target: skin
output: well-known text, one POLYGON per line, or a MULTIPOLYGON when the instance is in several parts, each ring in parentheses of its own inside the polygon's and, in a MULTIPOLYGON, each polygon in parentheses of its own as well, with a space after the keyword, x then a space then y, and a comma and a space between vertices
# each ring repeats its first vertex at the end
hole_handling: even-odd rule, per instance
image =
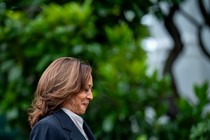
POLYGON ((85 113, 90 101, 93 99, 92 90, 93 84, 92 75, 90 79, 88 82, 88 84, 86 88, 81 92, 75 95, 70 97, 68 101, 64 103, 64 107, 70 110, 76 114, 79 115, 81 115, 85 113))

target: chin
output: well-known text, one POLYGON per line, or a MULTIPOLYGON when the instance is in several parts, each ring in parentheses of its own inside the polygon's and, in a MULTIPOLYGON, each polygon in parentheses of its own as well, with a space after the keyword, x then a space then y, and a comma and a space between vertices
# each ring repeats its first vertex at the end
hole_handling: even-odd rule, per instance
POLYGON ((79 115, 81 115, 85 114, 86 111, 81 111, 80 110, 79 115))
POLYGON ((85 114, 86 111, 82 111, 84 112, 81 112, 81 115, 85 114))

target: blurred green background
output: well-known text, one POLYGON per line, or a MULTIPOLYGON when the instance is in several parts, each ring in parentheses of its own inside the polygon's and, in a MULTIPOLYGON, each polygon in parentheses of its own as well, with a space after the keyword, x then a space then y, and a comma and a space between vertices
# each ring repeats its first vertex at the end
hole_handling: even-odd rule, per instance
MULTIPOLYGON (((204 83, 199 86, 195 85, 194 91, 200 102, 195 105, 190 104, 188 101, 177 95, 177 91, 174 87, 174 82, 171 70, 172 61, 166 66, 165 75, 160 78, 156 70, 151 76, 146 74, 148 66, 146 62, 147 58, 146 54, 141 45, 141 41, 150 35, 147 28, 139 20, 151 10, 161 21, 170 22, 170 15, 164 15, 161 11, 158 4, 163 1, 170 4, 175 10, 183 0, 164 0, 154 1, 134 0, 130 1, 126 0, 105 0, 101 1, 91 0, 79 0, 75 1, 55 0, 1 0, 0 3, 0 117, 0 140, 27 140, 30 132, 30 128, 27 119, 27 110, 31 103, 36 86, 40 76, 47 66, 55 59, 62 56, 72 56, 83 60, 87 60, 93 67, 94 88, 93 90, 94 98, 84 117, 87 121, 94 133, 97 139, 102 140, 178 140, 196 139, 204 140, 210 138, 210 131, 209 114, 202 115, 204 107, 209 103, 208 92, 208 83, 204 83), (125 13, 132 13, 130 16, 125 13)), ((173 28, 173 23, 169 23, 173 28)), ((177 52, 172 52, 176 55, 177 52)))

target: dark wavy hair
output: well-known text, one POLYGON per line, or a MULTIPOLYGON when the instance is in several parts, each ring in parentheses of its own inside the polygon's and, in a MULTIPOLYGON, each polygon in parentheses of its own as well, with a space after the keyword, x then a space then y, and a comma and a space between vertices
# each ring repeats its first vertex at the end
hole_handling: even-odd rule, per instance
POLYGON ((69 57, 61 57, 52 62, 47 68, 42 75, 38 83, 37 88, 35 92, 35 96, 31 106, 29 109, 29 116, 28 118, 30 126, 33 127, 39 120, 61 108, 66 99, 70 98, 71 95, 76 94, 84 90, 87 85, 88 81, 90 78, 92 70, 91 66, 75 58, 69 57))

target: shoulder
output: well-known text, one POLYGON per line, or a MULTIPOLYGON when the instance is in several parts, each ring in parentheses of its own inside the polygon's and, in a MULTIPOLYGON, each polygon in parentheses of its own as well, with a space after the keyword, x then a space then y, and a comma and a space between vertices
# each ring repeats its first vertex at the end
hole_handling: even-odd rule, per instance
POLYGON ((61 127, 61 121, 63 121, 63 116, 62 118, 63 114, 65 117, 65 113, 61 110, 57 110, 59 111, 55 111, 54 113, 43 118, 36 123, 34 127, 36 126, 40 126, 45 125, 53 127, 61 127))
POLYGON ((46 125, 46 124, 50 126, 55 126, 53 125, 58 126, 54 124, 59 123, 57 119, 54 115, 50 115, 48 116, 47 116, 42 119, 35 124, 35 126, 38 125, 36 126, 42 125, 46 125))
POLYGON ((49 138, 51 137, 55 139, 59 139, 61 136, 60 137, 61 126, 55 116, 51 115, 47 116, 36 123, 34 127, 32 129, 30 135, 30 139, 34 139, 36 140, 36 139, 48 137, 49 138))

